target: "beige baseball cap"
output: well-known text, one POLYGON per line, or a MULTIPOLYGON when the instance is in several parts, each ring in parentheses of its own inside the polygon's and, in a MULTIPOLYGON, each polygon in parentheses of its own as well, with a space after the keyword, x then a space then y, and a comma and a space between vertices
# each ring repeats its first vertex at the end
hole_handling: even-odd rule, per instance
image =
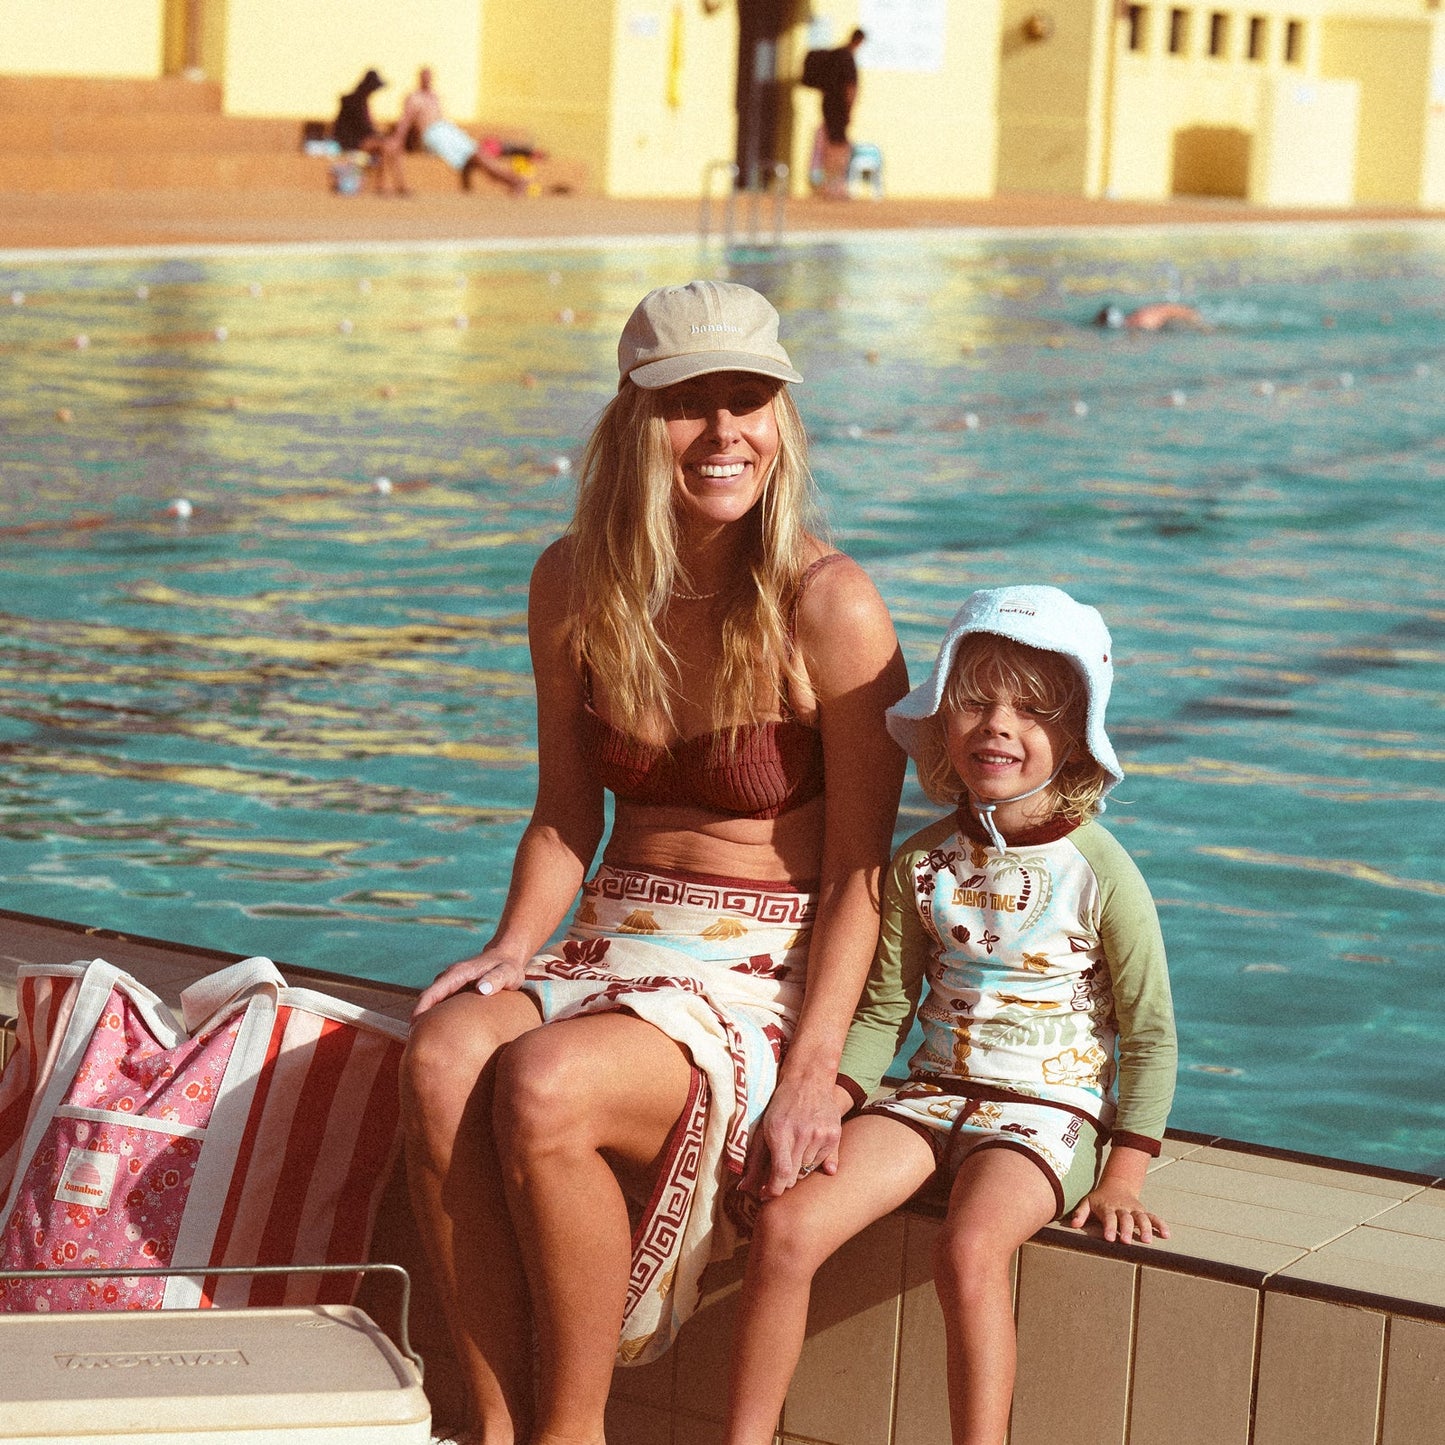
POLYGON ((705 280, 654 289, 639 302, 624 328, 618 347, 619 375, 644 389, 659 389, 702 375, 725 371, 745 371, 792 383, 803 381, 778 340, 779 316, 771 304, 759 292, 740 284, 705 280))

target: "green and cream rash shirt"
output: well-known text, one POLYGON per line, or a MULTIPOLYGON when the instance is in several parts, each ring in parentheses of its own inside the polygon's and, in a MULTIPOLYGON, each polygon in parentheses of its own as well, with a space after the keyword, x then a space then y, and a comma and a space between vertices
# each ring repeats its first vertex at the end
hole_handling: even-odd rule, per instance
POLYGON ((924 1041, 910 1059, 910 1075, 962 1093, 972 1085, 1047 1101, 1086 1115, 1115 1139, 1157 1155, 1174 1090, 1177 1048, 1164 948, 1154 905, 1142 876, 1124 848, 1099 824, 1050 824, 1019 836, 1002 852, 983 841, 974 819, 961 811, 916 833, 895 854, 884 890, 879 947, 845 1046, 839 1074, 863 1096, 876 1088, 918 1012, 924 1041))

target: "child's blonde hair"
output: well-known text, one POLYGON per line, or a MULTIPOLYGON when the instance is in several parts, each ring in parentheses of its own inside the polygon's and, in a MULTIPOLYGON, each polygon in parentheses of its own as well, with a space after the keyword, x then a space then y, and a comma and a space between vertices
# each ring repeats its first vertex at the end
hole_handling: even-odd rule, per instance
POLYGON ((1116 779, 1091 756, 1085 737, 1087 698, 1083 680, 1068 658, 993 634, 978 632, 962 638, 937 712, 919 721, 913 750, 919 783, 932 802, 953 806, 967 799, 968 790, 947 754, 944 713, 959 710, 966 699, 999 700, 1035 707, 1046 720, 1061 723, 1070 745, 1070 752, 1051 787, 1055 815, 1078 825, 1099 814, 1104 796, 1116 779))

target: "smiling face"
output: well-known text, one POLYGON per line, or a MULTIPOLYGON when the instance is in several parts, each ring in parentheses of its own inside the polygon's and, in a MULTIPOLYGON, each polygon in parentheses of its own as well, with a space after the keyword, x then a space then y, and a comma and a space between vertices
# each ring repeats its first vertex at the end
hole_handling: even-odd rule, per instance
POLYGON ((1000 803, 997 818, 1003 829, 1042 822, 1053 815, 1057 801, 1049 788, 1010 806, 1004 802, 1043 786, 1074 748, 1078 728, 1073 701, 1079 687, 1069 663, 1059 656, 981 634, 966 640, 955 666, 940 717, 948 759, 960 779, 979 801, 1000 803))
POLYGON ((779 431, 773 403, 780 383, 754 373, 731 371, 700 376, 662 390, 660 404, 673 454, 675 498, 683 527, 710 529, 740 520, 754 508, 762 496, 779 452, 779 431))

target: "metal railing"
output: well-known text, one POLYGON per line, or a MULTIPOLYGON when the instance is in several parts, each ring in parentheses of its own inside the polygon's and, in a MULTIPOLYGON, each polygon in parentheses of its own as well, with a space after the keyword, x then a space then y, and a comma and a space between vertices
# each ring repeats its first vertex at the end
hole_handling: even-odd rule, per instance
POLYGON ((714 161, 704 168, 699 216, 699 241, 706 247, 712 235, 714 194, 718 174, 725 178, 727 187, 723 203, 723 245, 731 249, 737 242, 737 213, 739 196, 743 196, 746 222, 746 243, 752 246, 762 245, 762 217, 765 201, 771 196, 772 223, 770 244, 775 246, 781 243, 784 231, 786 203, 791 170, 784 162, 752 168, 746 185, 739 187, 740 169, 734 162, 714 161))

